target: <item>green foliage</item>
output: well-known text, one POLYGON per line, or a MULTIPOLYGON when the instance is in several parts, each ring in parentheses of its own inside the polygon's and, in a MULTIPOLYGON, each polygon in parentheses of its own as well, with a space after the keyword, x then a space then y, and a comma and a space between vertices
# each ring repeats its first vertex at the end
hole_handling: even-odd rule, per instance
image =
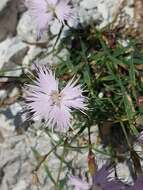
MULTIPOLYGON (((75 76, 79 79, 79 83, 83 84, 85 90, 85 94, 89 99, 89 109, 86 116, 83 114, 76 112, 74 115, 75 121, 73 128, 75 129, 79 129, 79 135, 72 138, 75 140, 89 125, 94 127, 98 123, 100 130, 102 142, 105 146, 109 147, 104 151, 98 149, 94 144, 93 151, 97 154, 104 154, 104 156, 110 156, 112 160, 118 159, 118 154, 120 153, 133 151, 133 145, 139 131, 137 120, 142 117, 143 105, 139 104, 139 98, 143 96, 143 63, 142 48, 136 40, 129 39, 125 47, 118 38, 114 39, 114 47, 109 40, 108 42, 108 36, 105 40, 104 32, 97 31, 93 28, 89 28, 82 30, 72 31, 69 41, 69 37, 62 43, 67 49, 69 46, 69 55, 66 61, 62 60, 56 69, 56 74, 63 79, 63 82, 75 76), (124 147, 124 149, 120 148, 119 141, 124 147), (107 131, 106 135, 103 134, 107 131)), ((67 147, 71 150, 73 146, 71 140, 67 147)), ((63 181, 59 181, 59 189, 63 187, 63 181)), ((78 149, 82 150, 82 146, 78 149)), ((88 147, 85 146, 88 152, 88 147)), ((77 147, 73 151, 76 151, 77 147)))

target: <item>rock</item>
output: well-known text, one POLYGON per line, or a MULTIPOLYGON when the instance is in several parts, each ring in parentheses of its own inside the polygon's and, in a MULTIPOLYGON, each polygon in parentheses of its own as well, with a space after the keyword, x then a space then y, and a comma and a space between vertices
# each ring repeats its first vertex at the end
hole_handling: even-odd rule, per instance
POLYGON ((0 90, 0 101, 4 100, 7 96, 6 90, 2 90, 4 89, 0 90))
POLYGON ((14 131, 13 123, 11 119, 7 118, 5 111, 5 110, 0 109, 0 122, 1 120, 0 124, 0 128, 2 133, 4 137, 5 138, 6 138, 11 135, 12 135, 12 134, 14 131))
POLYGON ((1 131, 0 132, 0 143, 4 143, 5 139, 1 131))
POLYGON ((19 95, 19 93, 20 93, 18 88, 16 87, 14 87, 10 93, 9 96, 11 98, 15 96, 19 95))
POLYGON ((62 25, 57 19, 53 21, 50 27, 50 30, 53 35, 58 35, 61 29, 62 25))
POLYGON ((122 163, 118 163, 116 167, 117 169, 116 168, 117 174, 117 175, 119 178, 120 179, 124 181, 125 182, 131 183, 132 181, 132 179, 129 168, 126 162, 122 163))
POLYGON ((54 52, 41 59, 37 59, 37 63, 40 65, 46 65, 50 66, 59 64, 62 58, 63 61, 67 59, 66 58, 69 54, 68 50, 66 49, 62 49, 58 54, 54 54, 54 52))
POLYGON ((22 60, 28 49, 27 45, 25 43, 21 42, 19 38, 17 37, 15 37, 11 39, 9 38, 7 39, 1 43, 0 44, 0 58, 1 56, 0 63, 0 69, 2 69, 2 68, 6 70, 6 69, 11 70, 9 69, 13 70, 13 68, 15 69, 14 72, 12 71, 7 72, 6 74, 10 76, 19 76, 21 73, 21 69, 17 70, 16 69, 20 68, 17 64, 21 65, 22 60))
MULTIPOLYGON (((13 185, 16 183, 20 168, 20 160, 19 162, 20 157, 15 157, 15 160, 14 161, 10 160, 8 164, 7 162, 7 164, 4 168, 5 178, 7 179, 7 183, 12 186, 13 185)), ((11 157, 10 155, 7 156, 11 157)))
MULTIPOLYGON (((77 1, 73 0, 73 4, 76 4, 77 8, 78 11, 77 11, 80 24, 85 27, 86 26, 90 24, 96 24, 99 28, 103 28, 104 27, 114 20, 115 17, 118 12, 122 6, 123 1, 121 0, 111 0, 107 1, 103 0, 91 0, 93 1, 85 0, 77 1)), ((130 5, 133 4, 132 1, 127 1, 127 6, 125 6, 124 12, 126 12, 126 14, 132 17, 133 15, 133 7, 132 9, 130 5)))
POLYGON ((8 36, 12 36, 16 34, 17 17, 18 12, 17 7, 17 0, 2 0, 2 4, 0 6, 0 41, 2 41, 8 36))
POLYGON ((29 48, 25 46, 25 48, 23 48, 15 53, 10 59, 9 61, 12 63, 16 64, 17 65, 22 65, 22 63, 23 59, 27 52, 29 48))
MULTIPOLYGON (((45 54, 43 53, 47 50, 45 49, 43 49, 39 47, 31 46, 30 45, 29 50, 24 58, 22 63, 23 67, 33 66, 32 65, 34 62, 35 64, 35 59, 41 54, 45 54)), ((28 69, 27 72, 29 71, 28 69)))
POLYGON ((1 12, 10 0, 1 0, 0 6, 0 10, 1 12))
POLYGON ((17 29, 17 33, 20 38, 25 41, 30 42, 36 41, 36 33, 34 31, 34 26, 32 22, 31 23, 31 18, 29 14, 27 13, 29 12, 25 12, 22 16, 18 24, 17 29))
POLYGON ((15 116, 20 112, 22 111, 22 108, 19 103, 15 102, 17 103, 15 103, 11 105, 10 106, 11 114, 12 112, 13 116, 15 116))
POLYGON ((88 0, 83 0, 85 1, 81 1, 78 13, 79 20, 81 24, 85 27, 87 25, 94 23, 98 24, 102 22, 101 21, 103 20, 102 14, 97 10, 97 5, 98 5, 96 1, 92 2, 91 0, 92 3, 90 4, 88 0))
POLYGON ((29 189, 29 184, 27 184, 25 180, 20 180, 15 186, 12 190, 25 190, 29 189))
MULTIPOLYGON (((32 20, 31 16, 30 16, 28 11, 24 13, 21 18, 18 24, 17 29, 17 33, 20 38, 24 41, 30 44, 31 43, 36 43, 37 39, 36 31, 35 27, 36 28, 34 24, 34 22, 32 22, 32 20)), ((48 41, 49 37, 48 34, 44 33, 44 34, 40 40, 41 41, 46 42, 44 41, 48 41)))
POLYGON ((87 0, 83 0, 83 2, 82 0, 80 4, 81 8, 92 9, 96 8, 97 6, 98 0, 93 0, 91 1, 87 0))

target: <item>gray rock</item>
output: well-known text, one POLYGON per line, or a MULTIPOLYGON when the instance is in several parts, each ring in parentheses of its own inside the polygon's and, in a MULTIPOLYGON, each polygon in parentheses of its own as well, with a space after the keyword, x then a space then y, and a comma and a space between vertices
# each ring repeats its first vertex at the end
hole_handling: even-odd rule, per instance
POLYGON ((53 21, 50 27, 50 30, 53 35, 58 35, 61 29, 62 25, 57 19, 53 21))
MULTIPOLYGON (((26 67, 31 66, 32 68, 32 65, 37 57, 40 55, 45 54, 43 53, 47 50, 45 49, 43 49, 39 47, 31 46, 29 49, 29 50, 23 60, 22 64, 25 69, 26 67)), ((27 71, 28 73, 29 70, 25 70, 25 73, 27 71)))
POLYGON ((18 12, 17 7, 17 0, 2 0, 2 4, 0 6, 0 41, 2 41, 8 36, 12 36, 16 34, 17 17, 18 12))
POLYGON ((11 114, 12 112, 13 116, 15 116, 20 112, 22 111, 22 108, 19 103, 15 102, 17 103, 15 103, 11 105, 10 106, 11 114))
POLYGON ((1 101, 5 99, 7 96, 6 90, 2 89, 1 91, 0 89, 0 99, 1 101))
POLYGON ((19 69, 18 71, 19 66, 17 64, 21 65, 22 60, 28 49, 26 48, 28 48, 26 44, 22 42, 21 41, 18 37, 15 37, 11 39, 9 38, 7 39, 1 43, 0 44, 0 55, 1 59, 0 60, 0 69, 8 70, 12 70, 15 69, 14 71, 10 71, 6 73, 7 75, 11 76, 19 76, 21 74, 21 70, 19 69))
POLYGON ((15 186, 12 190, 25 190, 29 189, 29 184, 27 184, 25 180, 20 180, 15 186))
POLYGON ((29 48, 26 46, 24 47, 26 48, 23 48, 18 51, 11 57, 9 61, 12 63, 16 64, 17 65, 22 65, 22 63, 23 59, 27 52, 29 48))
MULTIPOLYGON (((102 28, 104 27, 114 20, 115 17, 121 7, 122 3, 122 0, 108 0, 110 1, 102 0, 80 0, 76 2, 77 1, 73 0, 73 4, 76 4, 78 12, 79 22, 84 26, 94 23, 95 24, 100 28, 102 28)), ((126 14, 132 17, 133 13, 133 8, 130 7, 130 4, 134 4, 132 2, 132 0, 128 1, 127 2, 127 6, 125 6, 124 12, 128 13, 126 14)))
MULTIPOLYGON (((17 33, 20 38, 24 41, 30 44, 31 43, 36 43, 37 39, 36 28, 34 22, 32 20, 31 16, 30 16, 28 11, 24 13, 21 18, 18 24, 17 29, 17 33)), ((44 33, 44 36, 43 34, 42 39, 39 40, 44 42, 47 41, 48 41, 49 37, 48 34, 44 33)))
POLYGON ((7 4, 7 2, 11 1, 9 0, 1 0, 0 7, 0 11, 2 11, 7 4))
POLYGON ((29 16, 28 12, 25 12, 22 16, 18 24, 17 29, 17 33, 20 38, 25 41, 30 42, 35 42, 36 40, 36 34, 34 30, 34 24, 32 23, 30 15, 29 16))
POLYGON ((97 7, 97 5, 98 1, 96 0, 91 0, 93 1, 89 0, 83 0, 82 2, 81 0, 80 6, 87 9, 93 9, 97 7))

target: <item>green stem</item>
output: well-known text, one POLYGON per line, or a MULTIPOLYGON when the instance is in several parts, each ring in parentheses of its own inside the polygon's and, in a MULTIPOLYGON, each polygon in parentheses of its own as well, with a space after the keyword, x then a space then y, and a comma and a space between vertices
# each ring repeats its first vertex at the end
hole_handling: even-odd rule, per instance
MULTIPOLYGON (((63 148, 62 157, 61 155, 61 160, 60 164, 57 178, 55 188, 55 190, 59 190, 59 186, 58 188, 59 184, 60 177, 62 170, 62 168, 64 160, 65 155, 67 151, 66 148, 66 144, 63 148)), ((65 144, 65 143, 64 142, 64 144, 65 144)))
POLYGON ((129 140, 128 137, 127 133, 122 121, 120 121, 121 126, 126 139, 129 149, 131 149, 131 145, 129 140))

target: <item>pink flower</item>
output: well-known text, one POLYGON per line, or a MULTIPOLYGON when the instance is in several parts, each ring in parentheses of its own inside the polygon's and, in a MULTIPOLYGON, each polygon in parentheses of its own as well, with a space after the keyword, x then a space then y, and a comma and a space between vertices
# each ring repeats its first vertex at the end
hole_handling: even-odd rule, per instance
POLYGON ((142 190, 143 188, 143 176, 139 176, 135 182, 135 184, 130 188, 128 189, 131 190, 142 190))
POLYGON ((69 6, 69 0, 26 0, 26 5, 32 17, 35 22, 37 27, 37 31, 38 35, 41 35, 46 29, 47 31, 48 26, 50 22, 54 17, 58 19, 59 21, 63 23, 63 24, 71 18, 72 18, 72 8, 70 4, 69 6))
POLYGON ((125 188, 124 184, 120 181, 116 179, 115 179, 112 177, 110 177, 110 173, 111 174, 113 170, 107 166, 107 164, 103 165, 101 169, 96 172, 93 178, 93 186, 100 187, 99 189, 110 190, 125 190, 125 188))
POLYGON ((45 119, 50 128, 55 128, 53 127, 57 126, 57 128, 65 130, 69 128, 71 125, 72 114, 71 113, 73 108, 78 110, 83 111, 87 109, 86 98, 82 95, 83 89, 82 91, 81 85, 77 85, 77 80, 74 81, 74 79, 70 80, 62 91, 59 90, 59 81, 55 79, 55 75, 49 70, 44 67, 43 68, 39 68, 37 71, 38 76, 35 81, 33 85, 28 85, 28 90, 26 99, 27 101, 27 106, 29 109, 33 114, 33 118, 41 117, 39 118, 41 119, 45 119))
POLYGON ((74 176, 70 176, 69 179, 69 185, 75 186, 74 187, 75 189, 73 190, 89 190, 90 189, 90 185, 85 181, 84 181, 78 177, 74 176))
POLYGON ((105 189, 103 190, 125 190, 125 185, 120 181, 113 178, 109 177, 112 171, 112 169, 108 167, 107 167, 106 163, 105 165, 103 165, 101 169, 96 172, 93 178, 93 183, 94 184, 90 185, 85 181, 84 181, 81 179, 77 177, 73 176, 69 177, 69 184, 74 186, 75 188, 75 190, 87 190, 92 189, 101 190, 105 189))

